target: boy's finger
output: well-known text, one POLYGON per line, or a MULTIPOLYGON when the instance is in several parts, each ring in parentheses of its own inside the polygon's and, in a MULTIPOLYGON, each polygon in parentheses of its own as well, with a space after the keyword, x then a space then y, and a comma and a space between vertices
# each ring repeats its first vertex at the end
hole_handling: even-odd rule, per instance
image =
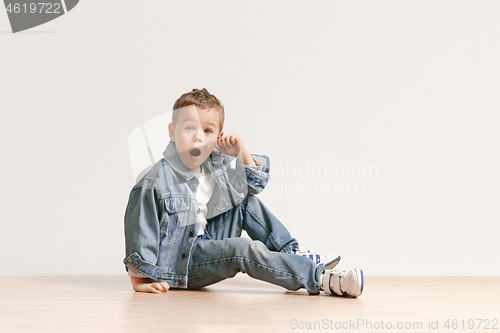
POLYGON ((154 287, 152 285, 151 287, 150 285, 149 290, 150 292, 159 294, 160 293, 162 292, 158 290, 154 287))
POLYGON ((164 286, 163 283, 165 282, 159 282, 161 283, 156 282, 158 283, 155 283, 155 288, 161 292, 164 290, 164 286))

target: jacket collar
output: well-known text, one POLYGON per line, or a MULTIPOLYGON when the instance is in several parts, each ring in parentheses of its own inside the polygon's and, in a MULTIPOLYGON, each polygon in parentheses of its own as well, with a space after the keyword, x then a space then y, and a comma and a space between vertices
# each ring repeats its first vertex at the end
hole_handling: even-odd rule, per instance
MULTIPOLYGON (((183 163, 178 154, 176 149, 175 142, 170 141, 163 153, 165 160, 169 163, 173 170, 179 174, 187 180, 189 180, 194 177, 193 172, 183 163)), ((217 169, 223 167, 224 156, 221 152, 214 148, 212 152, 209 156, 203 163, 212 173, 217 169)))

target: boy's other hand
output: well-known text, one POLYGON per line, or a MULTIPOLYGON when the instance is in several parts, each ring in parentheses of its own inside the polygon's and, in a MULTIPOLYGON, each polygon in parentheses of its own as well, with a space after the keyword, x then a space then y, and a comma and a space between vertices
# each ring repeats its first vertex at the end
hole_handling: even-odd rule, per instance
POLYGON ((217 141, 215 148, 216 148, 223 153, 228 155, 237 157, 240 162, 247 165, 256 166, 256 164, 254 160, 246 149, 241 138, 236 135, 231 135, 222 138, 217 141))
POLYGON ((164 282, 150 282, 151 280, 144 278, 138 277, 134 277, 130 277, 133 287, 133 289, 138 292, 146 292, 159 294, 163 292, 167 292, 169 290, 169 286, 168 283, 164 282))

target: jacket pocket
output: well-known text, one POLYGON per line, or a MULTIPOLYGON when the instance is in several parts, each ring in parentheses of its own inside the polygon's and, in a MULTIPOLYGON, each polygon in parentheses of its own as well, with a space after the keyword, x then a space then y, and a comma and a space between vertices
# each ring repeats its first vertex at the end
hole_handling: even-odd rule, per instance
POLYGON ((171 214, 177 213, 181 211, 185 211, 189 209, 189 202, 186 198, 178 197, 167 197, 169 198, 165 198, 165 208, 168 213, 171 214))
POLYGON ((165 231, 167 235, 177 228, 181 227, 186 219, 188 215, 190 204, 189 199, 181 197, 168 197, 164 199, 164 207, 165 211, 160 228, 165 231))

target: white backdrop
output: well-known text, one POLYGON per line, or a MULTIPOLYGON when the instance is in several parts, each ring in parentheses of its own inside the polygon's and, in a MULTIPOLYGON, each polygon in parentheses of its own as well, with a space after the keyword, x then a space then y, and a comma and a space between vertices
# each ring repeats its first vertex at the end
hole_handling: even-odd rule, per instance
POLYGON ((6 12, 0 9, 0 144, 1 148, 0 275, 38 275, 57 274, 126 275, 122 262, 124 255, 123 215, 133 180, 127 149, 127 135, 141 123, 171 109, 176 98, 191 89, 205 87, 221 99, 226 108, 225 133, 240 135, 251 152, 271 156, 271 182, 260 198, 286 224, 305 249, 339 252, 343 258, 338 268, 362 267, 367 275, 500 275, 498 264, 500 207, 500 134, 500 2, 492 1, 163 1, 84 0, 65 16, 22 33, 11 34, 6 12))

